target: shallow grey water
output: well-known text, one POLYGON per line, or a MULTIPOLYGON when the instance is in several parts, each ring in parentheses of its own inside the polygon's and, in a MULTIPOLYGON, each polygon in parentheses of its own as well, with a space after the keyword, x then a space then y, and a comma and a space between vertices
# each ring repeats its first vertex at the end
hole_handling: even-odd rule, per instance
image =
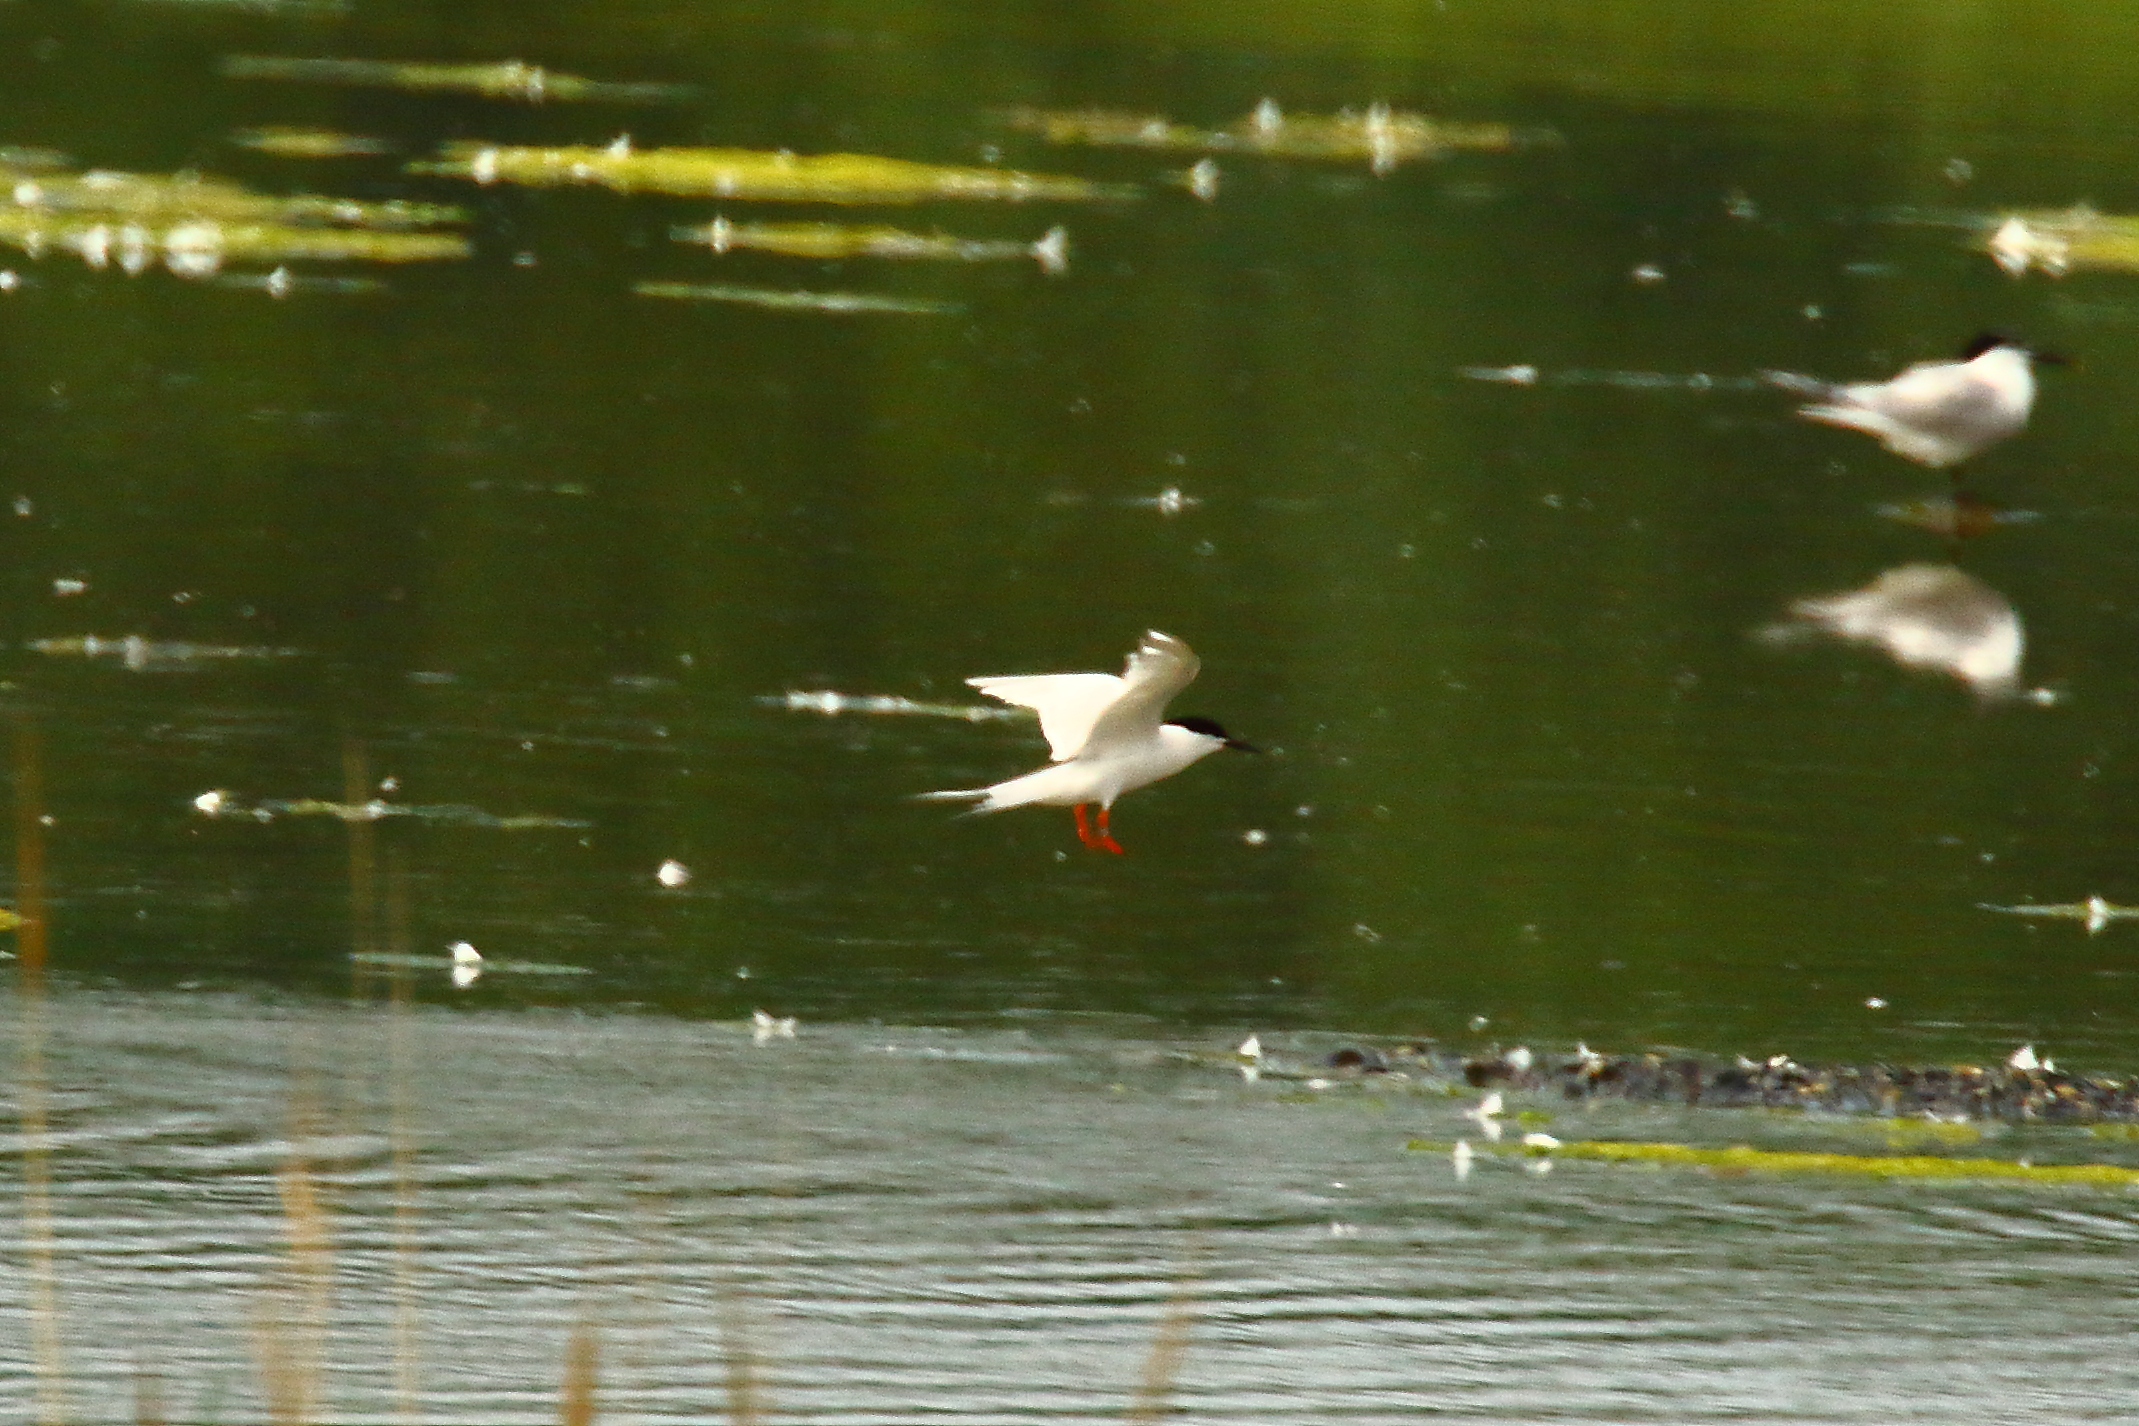
MULTIPOLYGON (((803 1024, 794 1038, 754 1043, 747 1026, 609 1014, 336 1008, 233 996, 71 992, 47 1005, 59 1291, 74 1420, 126 1418, 145 1363, 176 1420, 260 1419, 256 1313, 291 1253, 277 1176, 301 1152, 324 1198, 331 1264, 323 1419, 394 1419, 398 1362, 413 1367, 419 1420, 514 1423, 552 1416, 571 1329, 595 1324, 604 1420, 723 1419, 736 1352, 751 1352, 769 1419, 823 1422, 1107 1420, 1126 1410, 1170 1301, 1185 1302, 1189 1332, 1173 1398, 1190 1420, 1899 1422, 2128 1420, 2139 1379, 2126 1347, 2139 1321, 2139 1211, 2128 1193, 1660 1171, 1566 1161, 1544 1176, 1493 1158, 1459 1181, 1445 1153, 1406 1150, 1412 1137, 1455 1138, 1471 1100, 1400 1083, 1247 1082, 1227 1062, 1231 1031, 1184 1038, 1118 1019, 976 1029, 803 1024), (413 1347, 395 1342, 398 1311, 413 1312, 413 1347), (414 1217, 396 1220, 397 1179, 408 1183, 414 1217)), ((1770 1145, 1879 1150, 1877 1125, 1541 1103, 1558 1135, 1670 1139, 1752 1136, 1770 1145)), ((1996 1131, 1975 1153, 2098 1158, 2084 1130, 1996 1131)), ((28 1364, 10 1351, 0 1398, 26 1409, 28 1364)), ((23 1276, 9 1274, 6 1319, 24 1321, 23 1276)), ((1321 1042, 1273 1041, 1306 1061, 1321 1042)))

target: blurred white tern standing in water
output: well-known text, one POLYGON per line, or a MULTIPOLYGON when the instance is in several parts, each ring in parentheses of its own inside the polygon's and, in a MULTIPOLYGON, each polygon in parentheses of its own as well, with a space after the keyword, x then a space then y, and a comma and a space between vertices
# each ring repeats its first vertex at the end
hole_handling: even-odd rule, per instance
POLYGON ((2034 362, 2061 363, 2063 358, 2032 352, 2018 341, 1988 332, 1971 341, 1959 361, 1914 364, 1887 383, 1834 384, 1789 372, 1765 372, 1772 385, 1816 399, 1798 411, 1804 419, 1867 432, 1896 454, 1934 468, 1950 467, 2019 432, 2028 420, 2035 397, 2034 362))

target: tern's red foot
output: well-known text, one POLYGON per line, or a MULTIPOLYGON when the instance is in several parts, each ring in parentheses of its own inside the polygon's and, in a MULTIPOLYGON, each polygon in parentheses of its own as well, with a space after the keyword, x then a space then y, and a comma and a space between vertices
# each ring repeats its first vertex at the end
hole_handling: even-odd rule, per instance
POLYGON ((1112 836, 1110 830, 1110 809, 1103 804, 1097 816, 1097 839, 1089 844, 1118 855, 1124 854, 1124 849, 1112 836))
POLYGON ((1088 804, 1079 803, 1072 806, 1080 842, 1088 848, 1122 854, 1124 850, 1108 831, 1109 811, 1103 806, 1098 813, 1096 830, 1088 817, 1088 804))

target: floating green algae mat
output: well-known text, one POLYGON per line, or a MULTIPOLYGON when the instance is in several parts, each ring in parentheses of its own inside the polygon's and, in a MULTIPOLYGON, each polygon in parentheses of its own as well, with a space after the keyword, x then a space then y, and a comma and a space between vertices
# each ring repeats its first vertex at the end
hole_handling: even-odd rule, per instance
POLYGON ((1136 188, 1070 177, 990 168, 936 164, 872 155, 846 154, 801 155, 790 152, 708 147, 635 148, 620 140, 607 146, 535 147, 456 142, 445 145, 440 158, 409 164, 412 173, 536 187, 598 185, 620 191, 751 200, 847 204, 906 203, 936 200, 1025 201, 1086 201, 1137 197, 1136 188))
POLYGON ((383 61, 358 59, 233 55, 222 61, 221 74, 231 78, 391 88, 412 92, 458 92, 527 102, 570 101, 621 103, 670 103, 690 99, 695 91, 689 86, 657 83, 601 81, 547 70, 518 60, 463 64, 383 61))
POLYGON ((456 207, 396 200, 370 201, 318 194, 275 195, 255 192, 229 180, 191 172, 156 174, 101 170, 77 173, 19 170, 0 164, 0 180, 11 181, 0 208, 53 216, 78 215, 103 221, 148 223, 194 221, 399 231, 464 223, 468 214, 456 207))
MULTIPOLYGON (((1444 156, 1460 150, 1507 152, 1526 140, 1511 127, 1495 123, 1457 123, 1377 105, 1362 113, 1288 114, 1267 98, 1250 114, 1222 130, 1179 125, 1162 115, 1099 109, 1012 108, 998 114, 1009 127, 1038 134, 1045 142, 1211 155, 1237 154, 1368 163, 1379 174, 1401 163, 1444 156)), ((1528 142, 1542 142, 1543 135, 1530 135, 1528 142)))
MULTIPOLYGON (((1529 1155, 1546 1152, 1559 1157, 1699 1168, 1720 1172, 1812 1173, 1922 1180, 2002 1180, 2049 1184, 2078 1184, 2108 1188, 2139 1188, 2139 1168, 2102 1164, 2035 1164, 2014 1160, 1923 1155, 1876 1155, 1759 1149, 1743 1145, 1715 1148, 1670 1143, 1627 1141, 1568 1141, 1544 1151, 1525 1148, 1516 1151, 1529 1155)), ((1453 1143, 1414 1139, 1405 1146, 1412 1151, 1450 1151, 1453 1143)), ((1505 1154, 1511 1151, 1473 1145, 1475 1154, 1505 1154)))
POLYGON ((115 265, 132 274, 160 260, 175 275, 186 277, 210 276, 232 262, 355 262, 389 264, 458 260, 470 255, 469 242, 459 234, 388 232, 266 224, 228 224, 189 222, 173 225, 114 224, 80 219, 53 220, 0 210, 0 242, 38 258, 48 251, 70 251, 95 270, 115 265))
POLYGON ((15 247, 34 259, 53 251, 71 253, 95 270, 114 265, 133 275, 159 262, 180 278, 208 278, 230 264, 304 262, 412 263, 463 259, 471 253, 468 239, 459 233, 417 231, 465 221, 459 208, 395 200, 380 202, 311 194, 275 195, 254 192, 230 181, 189 172, 166 175, 97 170, 77 174, 0 166, 0 245, 15 247))
POLYGON ((707 245, 716 255, 746 249, 799 257, 832 260, 860 257, 906 260, 975 262, 1005 260, 1032 260, 1052 275, 1067 270, 1068 238, 1066 229, 1058 225, 1033 242, 963 238, 941 233, 919 233, 889 226, 822 223, 736 223, 718 216, 708 224, 673 228, 670 235, 675 241, 707 245))
POLYGON ((229 135, 229 141, 236 146, 279 157, 309 159, 378 156, 395 152, 397 147, 389 140, 330 129, 278 125, 240 129, 229 135))
POLYGON ((964 311, 962 305, 930 299, 892 297, 878 294, 773 289, 730 284, 696 284, 648 281, 634 284, 632 291, 638 295, 674 300, 729 303, 783 311, 806 311, 845 315, 872 313, 926 315, 953 315, 964 311))
MULTIPOLYGON (((1985 238, 1984 247, 2007 274, 2020 277, 2032 267, 2057 278, 2082 269, 2139 271, 2139 216, 2101 214, 2083 205, 2064 210, 2032 210, 2006 215, 1985 238)), ((2090 934, 2120 914, 2132 915, 2132 908, 2113 907, 2097 897, 2079 905, 2077 913, 2059 906, 1990 908, 2020 914, 2075 916, 2086 921, 2090 934)))

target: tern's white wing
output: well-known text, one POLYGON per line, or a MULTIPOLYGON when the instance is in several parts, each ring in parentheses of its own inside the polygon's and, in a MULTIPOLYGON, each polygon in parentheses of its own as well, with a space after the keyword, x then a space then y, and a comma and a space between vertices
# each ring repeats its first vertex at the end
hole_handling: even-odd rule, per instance
POLYGON ((1087 736, 1087 745, 1138 743, 1156 737, 1167 702, 1193 681, 1200 669, 1200 660, 1184 641, 1158 631, 1150 631, 1127 660, 1120 695, 1103 711, 1087 736))
POLYGON ((980 677, 967 680, 968 684, 989 697, 1037 711, 1053 760, 1059 762, 1074 758, 1084 745, 1095 723, 1125 690, 1124 678, 1106 673, 1075 673, 1051 675, 980 677))
POLYGON ((1888 383, 1855 385, 1845 388, 1845 395, 1859 404, 1894 419, 1919 425, 1942 424, 1966 421, 1999 404, 2000 393, 1995 385, 1972 369, 1970 363, 1916 363, 1888 383))

